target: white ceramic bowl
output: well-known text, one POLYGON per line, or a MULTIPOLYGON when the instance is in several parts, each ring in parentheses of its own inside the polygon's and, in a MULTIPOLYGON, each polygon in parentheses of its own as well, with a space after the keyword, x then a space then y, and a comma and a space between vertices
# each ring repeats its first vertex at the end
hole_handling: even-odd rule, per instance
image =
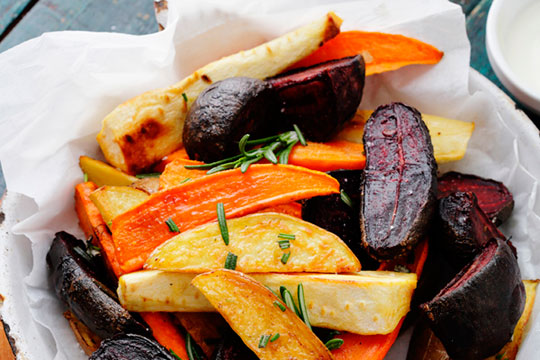
MULTIPOLYGON (((499 79, 514 96, 524 105, 528 107, 540 115, 540 91, 535 89, 516 74, 509 64, 504 52, 503 40, 508 31, 515 23, 516 16, 526 7, 539 0, 494 0, 490 9, 487 20, 486 31, 486 42, 487 52, 490 63, 499 79)), ((538 34, 533 36, 540 36, 538 34)))

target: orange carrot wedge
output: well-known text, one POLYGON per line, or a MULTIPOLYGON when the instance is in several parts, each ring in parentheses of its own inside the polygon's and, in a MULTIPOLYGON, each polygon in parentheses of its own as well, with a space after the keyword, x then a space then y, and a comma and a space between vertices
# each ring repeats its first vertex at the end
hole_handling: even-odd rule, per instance
POLYGON ((313 170, 324 171, 331 171, 341 169, 355 170, 364 168, 366 159, 364 153, 364 149, 362 144, 342 140, 323 143, 308 142, 306 146, 296 145, 290 153, 289 162, 291 164, 305 167, 313 170))
POLYGON ((98 188, 93 182, 83 182, 75 186, 75 205, 81 228, 87 237, 93 236, 93 243, 100 248, 105 260, 106 265, 110 271, 117 277, 122 276, 122 272, 115 253, 113 240, 107 225, 103 219, 101 214, 97 207, 90 199, 90 194, 98 188))
POLYGON ((163 172, 167 164, 168 164, 178 159, 185 160, 189 160, 189 157, 184 147, 181 147, 181 148, 175 151, 167 156, 155 165, 153 169, 156 172, 163 172))
POLYGON ((395 70, 406 65, 419 64, 435 64, 439 62, 444 53, 434 47, 418 40, 400 35, 388 34, 376 32, 352 31, 348 31, 339 33, 334 39, 327 42, 321 47, 310 55, 295 64, 292 68, 304 67, 330 60, 362 54, 366 64, 366 76, 387 71, 395 70))
POLYGON ((186 169, 184 166, 187 165, 197 165, 204 164, 201 162, 187 159, 183 159, 177 158, 167 164, 163 172, 159 178, 159 189, 161 190, 170 188, 180 184, 180 183, 199 178, 206 175, 207 170, 186 169))
POLYGON ((168 313, 156 312, 143 312, 139 314, 151 329, 154 337, 158 342, 168 350, 172 351, 182 359, 188 359, 184 337, 175 324, 168 313))
POLYGON ((273 206, 261 210, 258 212, 273 212, 280 213, 292 216, 297 218, 302 219, 302 206, 300 203, 296 202, 290 202, 290 203, 273 206))
MULTIPOLYGON (((404 317, 390 334, 382 335, 361 335, 349 333, 343 333, 337 337, 344 340, 344 344, 338 349, 332 351, 335 360, 362 360, 366 359, 375 360, 383 360, 386 355, 395 341, 398 335, 404 320, 404 317)), ((415 248, 415 260, 412 264, 400 263, 408 268, 411 272, 415 272, 419 278, 420 278, 428 253, 428 241, 426 239, 415 248)), ((379 270, 392 270, 397 263, 395 261, 381 264, 379 270)))
POLYGON ((181 232, 217 219, 216 205, 222 202, 228 218, 242 216, 268 207, 287 203, 301 199, 330 194, 339 192, 339 183, 333 178, 321 172, 290 165, 276 165, 260 164, 251 166, 245 174, 238 169, 220 172, 189 181, 172 188, 151 195, 148 200, 115 218, 112 225, 113 240, 116 246, 116 254, 122 268, 126 273, 140 269, 146 259, 157 246, 177 234, 169 229, 166 221, 173 221, 181 232))

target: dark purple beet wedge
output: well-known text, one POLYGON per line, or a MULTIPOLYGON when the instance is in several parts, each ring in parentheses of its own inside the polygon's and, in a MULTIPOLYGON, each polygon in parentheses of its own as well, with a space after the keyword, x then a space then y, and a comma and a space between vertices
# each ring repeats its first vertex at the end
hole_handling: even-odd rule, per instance
POLYGON ((434 158, 431 140, 428 130, 417 110, 400 103, 392 103, 378 108, 366 123, 363 137, 366 156, 366 166, 364 172, 364 179, 361 186, 362 202, 360 209, 360 223, 362 231, 362 242, 372 256, 380 260, 388 260, 408 254, 420 239, 425 236, 436 206, 437 181, 436 177, 437 165, 434 158))
POLYGON ((453 172, 448 172, 438 179, 438 197, 443 198, 455 192, 471 192, 475 194, 478 201, 478 205, 485 213, 497 226, 501 224, 510 217, 514 206, 513 196, 508 189, 503 183, 488 179, 485 179, 474 175, 470 175, 453 172))
POLYGON ((525 302, 525 292, 515 254, 505 241, 492 238, 473 261, 460 271, 448 285, 436 295, 434 299, 421 305, 421 309, 426 316, 436 336, 440 339, 451 358, 455 360, 473 360, 482 359, 494 355, 511 339, 515 326, 521 315, 525 302))
POLYGON ((494 238, 505 240, 504 236, 491 221, 482 210, 479 205, 475 194, 471 192, 455 192, 439 200, 439 238, 446 253, 446 258, 454 267, 459 269, 472 260, 475 256, 490 239, 494 238))
POLYGON ((298 125, 305 136, 308 140, 323 142, 329 140, 342 129, 346 122, 353 118, 361 101, 365 79, 365 64, 361 55, 329 61, 306 68, 299 68, 266 80, 272 86, 276 93, 279 101, 280 123, 284 130, 290 130, 294 124, 298 125))
POLYGON ((89 360, 178 360, 173 354, 158 343, 143 336, 132 334, 122 334, 103 341, 98 349, 90 356, 89 360))

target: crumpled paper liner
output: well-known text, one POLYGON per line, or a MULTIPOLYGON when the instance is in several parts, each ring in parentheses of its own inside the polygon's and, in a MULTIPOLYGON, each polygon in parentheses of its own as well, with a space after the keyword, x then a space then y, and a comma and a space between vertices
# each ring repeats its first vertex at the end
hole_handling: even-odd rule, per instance
MULTIPOLYGON (((23 345, 29 359, 85 359, 61 314, 63 309, 49 285, 45 257, 55 232, 65 230, 81 236, 73 206, 73 186, 82 180, 77 158, 82 154, 102 158, 95 138, 103 118, 120 103, 150 89, 164 87, 178 81, 206 63, 239 50, 250 48, 308 22, 332 10, 344 19, 342 30, 358 29, 403 34, 432 44, 446 53, 437 66, 413 66, 368 78, 361 108, 370 109, 391 101, 402 101, 416 107, 422 112, 475 122, 476 128, 464 160, 440 166, 440 171, 454 170, 471 173, 503 181, 515 195, 516 205, 513 216, 503 228, 518 249, 523 278, 540 278, 540 204, 538 190, 540 166, 530 149, 539 145, 538 137, 523 130, 532 128, 517 124, 514 112, 501 112, 492 93, 469 88, 469 45, 465 30, 465 20, 460 7, 443 0, 371 0, 335 2, 326 0, 264 1, 175 0, 168 3, 167 26, 161 33, 142 36, 109 33, 67 32, 48 33, 0 54, 0 156, 9 193, 18 194, 9 211, 20 220, 8 234, 10 250, 21 260, 20 265, 9 257, 11 283, 23 284, 20 291, 28 310, 23 320, 11 326, 33 334, 31 341, 23 345)), ((540 330, 536 325, 526 339, 519 359, 534 358, 534 342, 540 340, 540 330)), ((407 346, 406 337, 401 337, 387 359, 404 359, 407 346)), ((539 312, 536 307, 533 321, 539 312)))

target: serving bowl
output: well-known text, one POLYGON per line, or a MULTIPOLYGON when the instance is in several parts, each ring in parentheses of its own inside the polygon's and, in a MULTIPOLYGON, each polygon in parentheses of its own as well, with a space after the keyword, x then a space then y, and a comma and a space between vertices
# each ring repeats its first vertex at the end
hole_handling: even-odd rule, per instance
POLYGON ((534 86, 530 83, 534 74, 527 75, 523 73, 524 69, 519 69, 520 65, 511 59, 519 55, 516 51, 522 51, 525 57, 536 41, 540 51, 540 45, 537 33, 527 33, 524 27, 530 23, 540 21, 531 14, 523 14, 535 6, 540 12, 540 4, 535 0, 494 0, 488 15, 486 27, 486 47, 489 60, 497 76, 504 85, 521 103, 540 115, 540 83, 534 86), (520 29, 514 28, 519 21, 520 29), (527 38, 533 41, 527 44, 527 38), (513 37, 518 37, 518 41, 513 37))

